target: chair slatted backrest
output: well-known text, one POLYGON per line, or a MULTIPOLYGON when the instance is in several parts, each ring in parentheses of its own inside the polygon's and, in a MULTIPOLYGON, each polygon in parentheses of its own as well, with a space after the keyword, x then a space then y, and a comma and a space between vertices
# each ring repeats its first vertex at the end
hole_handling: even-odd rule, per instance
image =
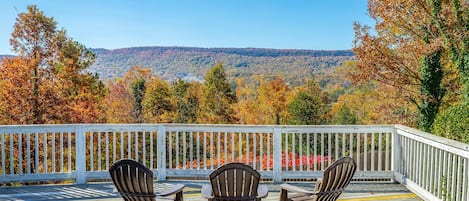
POLYGON ((155 196, 153 188, 153 172, 140 163, 132 160, 127 159, 123 159, 118 161, 111 166, 109 170, 113 182, 117 188, 124 200, 128 201, 139 200, 144 201, 151 200, 155 200, 155 196))
POLYGON ((333 201, 338 199, 344 189, 350 182, 356 170, 356 163, 352 158, 348 157, 343 157, 335 162, 331 165, 324 171, 322 180, 317 189, 319 192, 317 196, 316 200, 321 201, 333 201))
POLYGON ((244 200, 248 201, 250 200, 254 201, 257 200, 257 192, 259 184, 260 178, 260 174, 250 166, 246 165, 242 163, 228 163, 213 171, 209 176, 210 180, 214 197, 212 200, 244 200))

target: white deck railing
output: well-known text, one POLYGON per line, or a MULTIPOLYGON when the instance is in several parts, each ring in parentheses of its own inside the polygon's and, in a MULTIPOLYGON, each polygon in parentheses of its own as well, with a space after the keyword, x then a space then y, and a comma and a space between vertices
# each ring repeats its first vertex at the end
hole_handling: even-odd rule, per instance
POLYGON ((88 180, 101 179, 110 179, 107 171, 114 161, 124 158, 131 158, 141 162, 154 171, 159 180, 170 178, 205 178, 209 172, 225 162, 240 161, 251 165, 261 172, 263 178, 271 179, 275 182, 281 182, 285 179, 321 178, 321 173, 330 163, 343 156, 351 156, 357 161, 358 169, 354 177, 355 181, 388 182, 398 181, 426 200, 469 200, 468 173, 469 145, 441 138, 403 126, 386 125, 382 126, 257 126, 235 125, 193 125, 171 124, 81 124, 79 125, 48 125, 0 126, 0 183, 9 183, 39 181, 74 180, 78 183, 84 183, 88 180))

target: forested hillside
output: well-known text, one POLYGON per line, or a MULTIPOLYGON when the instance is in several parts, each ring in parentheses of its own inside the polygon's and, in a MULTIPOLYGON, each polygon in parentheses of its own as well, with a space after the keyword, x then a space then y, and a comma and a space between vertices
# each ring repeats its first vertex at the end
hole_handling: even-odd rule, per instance
POLYGON ((96 61, 89 69, 89 71, 98 73, 102 79, 111 79, 117 77, 121 77, 133 66, 138 66, 147 68, 151 68, 154 74, 166 80, 174 80, 178 78, 189 80, 203 80, 203 77, 210 67, 219 62, 223 63, 226 68, 228 76, 232 78, 243 77, 250 77, 253 75, 284 75, 285 80, 294 85, 303 83, 306 78, 330 68, 338 66, 344 62, 352 59, 353 54, 350 50, 338 51, 294 50, 251 48, 204 48, 182 47, 136 47, 112 50, 100 49, 91 49, 97 56, 96 61))

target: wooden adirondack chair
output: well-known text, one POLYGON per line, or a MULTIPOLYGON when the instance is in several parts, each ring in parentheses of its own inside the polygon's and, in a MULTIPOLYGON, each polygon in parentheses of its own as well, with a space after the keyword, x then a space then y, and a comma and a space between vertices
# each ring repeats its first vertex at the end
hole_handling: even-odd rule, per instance
POLYGON ((323 201, 334 201, 338 199, 342 192, 345 188, 350 182, 356 170, 356 163, 352 158, 348 157, 343 157, 332 164, 324 171, 322 179, 320 179, 316 182, 314 191, 306 190, 292 185, 286 184, 281 185, 281 189, 280 201, 295 201, 300 200, 323 201), (295 194, 288 196, 288 192, 292 192, 295 194))
POLYGON ((227 200, 234 201, 259 201, 263 198, 267 197, 268 193, 267 187, 259 184, 260 178, 260 174, 250 166, 242 163, 228 163, 221 166, 210 174, 209 177, 211 185, 204 185, 201 191, 203 197, 210 201, 223 201, 227 200))
POLYGON ((123 159, 116 162, 110 167, 109 171, 114 184, 117 188, 122 197, 127 201, 141 200, 142 201, 169 200, 183 201, 183 191, 184 185, 180 184, 172 186, 172 187, 164 192, 154 194, 153 183, 153 172, 140 163, 136 161, 128 159, 123 159))

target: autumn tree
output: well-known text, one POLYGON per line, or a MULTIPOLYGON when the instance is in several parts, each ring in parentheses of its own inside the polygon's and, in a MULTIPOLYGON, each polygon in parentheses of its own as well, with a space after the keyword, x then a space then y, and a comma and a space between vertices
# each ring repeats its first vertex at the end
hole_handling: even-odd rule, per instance
POLYGON ((145 95, 142 101, 143 116, 145 120, 145 122, 152 123, 172 122, 174 110, 174 107, 171 101, 172 97, 173 97, 170 90, 169 85, 167 82, 157 77, 153 77, 148 83, 146 88, 145 95))
POLYGON ((94 61, 94 54, 84 46, 66 35, 66 31, 63 29, 57 30, 56 23, 53 18, 45 16, 35 5, 27 7, 28 12, 19 14, 14 26, 10 43, 13 49, 21 59, 23 59, 30 68, 23 68, 23 70, 31 70, 30 88, 32 96, 27 100, 31 107, 32 119, 28 123, 40 124, 45 123, 64 123, 87 122, 95 122, 102 121, 100 102, 104 98, 105 89, 103 85, 96 75, 83 73, 83 70, 90 66, 94 61))
POLYGON ((34 79, 34 67, 28 62, 31 61, 21 57, 14 58, 8 58, 3 60, 0 69, 0 124, 30 124, 38 120, 36 114, 41 113, 41 122, 56 123, 61 123, 61 98, 57 96, 57 92, 53 86, 53 84, 50 80, 44 79, 34 79), (34 105, 36 99, 39 106, 36 111, 32 109, 37 105, 34 105), (32 90, 35 84, 38 86, 37 91, 32 90))
POLYGON ((257 93, 258 83, 256 82, 247 83, 245 78, 238 78, 236 81, 236 96, 238 101, 235 105, 234 109, 236 114, 236 118, 239 120, 238 123, 243 124, 263 124, 263 114, 261 113, 262 109, 259 108, 262 106, 257 103, 258 94, 257 93))
POLYGON ((132 113, 134 105, 129 103, 133 103, 133 98, 122 79, 120 79, 114 82, 109 82, 108 86, 109 92, 106 96, 104 102, 105 111, 106 117, 108 123, 131 123, 136 121, 132 113))
POLYGON ((262 112, 265 119, 263 124, 274 124, 278 125, 287 123, 288 115, 287 104, 292 95, 290 87, 283 80, 282 76, 274 76, 274 78, 268 82, 262 81, 258 89, 258 109, 262 112))
POLYGON ((66 30, 61 30, 56 33, 54 45, 58 50, 56 58, 52 61, 53 67, 51 73, 57 78, 56 81, 59 89, 67 104, 68 114, 69 123, 82 123, 103 122, 105 117, 103 110, 102 103, 107 92, 107 90, 97 74, 85 73, 83 71, 93 64, 95 60, 95 55, 87 48, 83 45, 66 36, 66 30))
POLYGON ((198 123, 198 116, 200 111, 201 93, 203 90, 203 86, 198 82, 187 82, 183 80, 179 79, 172 83, 171 88, 173 92, 174 96, 173 100, 175 101, 175 110, 174 123, 198 123))
POLYGON ((110 90, 106 97, 106 100, 103 104, 106 109, 106 117, 108 122, 117 123, 140 123, 144 122, 142 102, 144 98, 146 90, 146 86, 152 76, 150 68, 142 68, 138 66, 133 66, 128 71, 123 77, 123 78, 108 82, 108 85, 110 90))
POLYGON ((19 14, 16 20, 10 41, 13 51, 26 60, 28 65, 32 67, 26 70, 31 70, 31 88, 32 94, 31 99, 27 100, 31 103, 31 109, 32 117, 31 121, 26 123, 40 124, 47 122, 44 119, 44 112, 49 111, 43 107, 41 107, 43 99, 41 99, 40 83, 42 79, 50 79, 45 77, 47 74, 46 70, 50 59, 55 54, 52 42, 56 32, 56 23, 53 18, 49 18, 35 6, 27 6, 28 12, 19 14))
POLYGON ((235 114, 233 108, 232 109, 233 104, 237 102, 236 96, 227 80, 223 64, 219 63, 214 66, 206 73, 205 78, 205 94, 203 100, 204 100, 202 118, 204 123, 235 123, 236 121, 235 114))
POLYGON ((289 119, 291 124, 312 125, 316 125, 325 123, 325 116, 324 116, 327 111, 327 95, 323 93, 318 83, 311 80, 309 80, 304 87, 298 88, 294 99, 287 104, 287 109, 290 115, 289 119))
POLYGON ((440 36, 443 38, 445 50, 449 53, 449 58, 455 69, 456 69, 459 80, 462 85, 461 95, 462 99, 458 104, 455 104, 445 110, 437 116, 433 129, 436 134, 468 143, 469 141, 469 131, 467 127, 467 122, 469 122, 469 33, 469 6, 467 1, 453 0, 454 1, 430 0, 432 19, 438 28, 440 36))
POLYGON ((376 23, 374 27, 376 34, 371 34, 368 27, 355 24, 355 44, 353 49, 357 58, 355 69, 351 73, 354 82, 375 80, 382 84, 389 85, 405 92, 403 95, 416 104, 419 109, 420 116, 419 121, 419 127, 424 130, 429 131, 446 92, 441 88, 444 71, 444 63, 441 59, 442 49, 442 44, 438 37, 439 31, 432 19, 430 12, 431 7, 426 0, 401 0, 397 1, 383 0, 369 0, 368 9, 371 17, 375 19, 376 23))

